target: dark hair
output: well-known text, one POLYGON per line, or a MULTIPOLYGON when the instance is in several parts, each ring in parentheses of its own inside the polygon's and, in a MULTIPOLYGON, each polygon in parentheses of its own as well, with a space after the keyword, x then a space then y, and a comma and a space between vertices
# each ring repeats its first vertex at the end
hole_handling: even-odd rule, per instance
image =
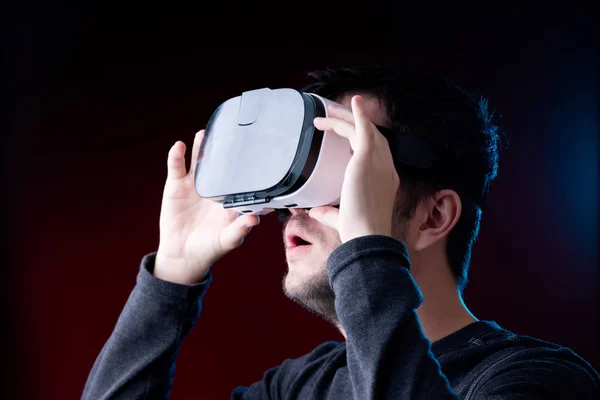
MULTIPOLYGON (((333 100, 337 99, 347 93, 364 93, 376 96, 388 112, 389 128, 399 132, 408 132, 412 135, 426 138, 459 159, 471 168, 492 179, 496 178, 500 150, 506 145, 505 136, 493 122, 493 113, 488 112, 488 101, 484 98, 477 99, 449 80, 435 77, 410 76, 400 69, 391 67, 358 67, 352 68, 325 69, 307 74, 310 82, 301 91, 314 93, 333 100)), ((462 205, 462 212, 458 222, 448 236, 447 249, 447 258, 458 287, 461 293, 466 285, 472 247, 478 236, 482 212, 481 208, 458 188, 416 175, 410 168, 399 167, 398 172, 404 197, 395 205, 394 216, 402 221, 413 217, 417 206, 426 196, 431 196, 445 188, 455 190, 460 197, 462 205)))

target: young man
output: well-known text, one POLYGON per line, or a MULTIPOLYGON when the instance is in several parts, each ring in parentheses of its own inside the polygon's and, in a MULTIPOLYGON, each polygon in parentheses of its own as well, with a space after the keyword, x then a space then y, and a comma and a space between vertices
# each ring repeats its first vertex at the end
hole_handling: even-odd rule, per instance
MULTIPOLYGON (((285 295, 336 325, 347 341, 324 343, 302 357, 291 359, 266 372, 263 380, 233 391, 234 399, 600 399, 600 378, 590 365, 569 349, 532 338, 515 335, 492 322, 478 321, 462 300, 472 246, 476 240, 489 183, 496 175, 502 138, 487 111, 487 102, 477 101, 444 79, 404 78, 388 68, 359 68, 321 71, 311 74, 312 82, 302 90, 317 93, 351 108, 330 107, 330 117, 315 119, 316 128, 333 131, 349 139, 354 153, 346 170, 339 208, 290 209, 285 221, 284 238, 288 268, 283 284, 285 295), (398 163, 394 152, 396 135, 407 135, 428 140, 440 151, 439 163, 426 173, 398 163)), ((211 283, 210 267, 239 244, 258 221, 257 216, 241 215, 197 196, 194 189, 194 170, 204 132, 200 131, 193 144, 191 170, 185 171, 185 145, 179 141, 171 148, 160 219, 160 244, 157 252, 144 256, 137 282, 114 331, 96 361, 85 386, 83 399, 168 397, 178 348, 200 316, 202 298, 211 283)))

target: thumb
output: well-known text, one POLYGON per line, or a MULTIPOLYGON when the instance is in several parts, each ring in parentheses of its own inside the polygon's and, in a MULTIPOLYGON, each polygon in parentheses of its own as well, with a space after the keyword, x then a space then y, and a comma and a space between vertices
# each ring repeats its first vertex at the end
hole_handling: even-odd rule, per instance
POLYGON ((167 177, 170 179, 179 179, 183 178, 187 175, 185 163, 185 158, 186 144, 178 140, 171 148, 168 153, 167 166, 167 177))
POLYGON ((339 209, 331 206, 322 206, 309 209, 309 216, 314 219, 323 224, 337 230, 338 228, 338 223, 339 209))
POLYGON ((222 249, 225 251, 230 251, 240 246, 243 242, 245 237, 252 229, 256 225, 260 222, 260 217, 257 215, 242 215, 237 218, 230 224, 223 229, 220 240, 222 249))

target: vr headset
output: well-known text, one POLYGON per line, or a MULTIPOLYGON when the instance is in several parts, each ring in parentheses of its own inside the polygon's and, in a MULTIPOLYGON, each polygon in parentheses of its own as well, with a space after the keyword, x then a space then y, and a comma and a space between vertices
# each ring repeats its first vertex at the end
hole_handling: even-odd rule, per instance
MULTIPOLYGON (((266 214, 270 209, 309 208, 326 205, 338 206, 346 167, 352 155, 350 141, 332 131, 320 131, 313 124, 314 117, 328 117, 327 105, 333 103, 340 107, 345 107, 316 94, 286 88, 278 89, 263 88, 247 91, 220 104, 211 117, 205 129, 205 137, 201 147, 203 156, 197 161, 194 180, 196 193, 201 196, 244 214, 266 214)), ((424 139, 406 132, 400 133, 384 127, 376 126, 388 140, 396 168, 410 169, 414 175, 445 184, 470 198, 483 209, 489 188, 487 175, 475 174, 471 165, 465 165, 461 160, 424 139)))

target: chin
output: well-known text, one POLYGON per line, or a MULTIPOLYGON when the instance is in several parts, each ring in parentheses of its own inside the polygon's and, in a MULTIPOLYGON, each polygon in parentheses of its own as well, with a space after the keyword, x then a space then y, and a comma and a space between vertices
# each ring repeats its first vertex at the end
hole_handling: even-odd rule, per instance
POLYGON ((301 291, 302 284, 303 280, 301 276, 298 276, 298 273, 294 270, 290 270, 284 275, 283 286, 284 292, 287 296, 291 298, 295 298, 301 291))
POLYGON ((311 245, 310 249, 291 255, 286 254, 286 259, 288 267, 288 271, 284 279, 284 283, 285 289, 293 293, 298 291, 303 292, 315 282, 322 280, 323 276, 326 276, 326 263, 327 255, 323 253, 318 245, 311 245))
POLYGON ((320 259, 315 259, 315 257, 307 257, 302 259, 298 259, 288 260, 288 270, 284 281, 286 289, 287 289, 293 292, 295 288, 305 288, 313 282, 323 276, 326 272, 325 267, 326 269, 325 261, 320 259))
POLYGON ((320 258, 317 260, 313 257, 301 260, 296 259, 292 262, 288 262, 289 267, 283 281, 283 289, 286 296, 306 309, 323 318, 329 321, 335 325, 337 322, 337 317, 335 313, 335 295, 329 284, 326 269, 326 259, 320 258))

